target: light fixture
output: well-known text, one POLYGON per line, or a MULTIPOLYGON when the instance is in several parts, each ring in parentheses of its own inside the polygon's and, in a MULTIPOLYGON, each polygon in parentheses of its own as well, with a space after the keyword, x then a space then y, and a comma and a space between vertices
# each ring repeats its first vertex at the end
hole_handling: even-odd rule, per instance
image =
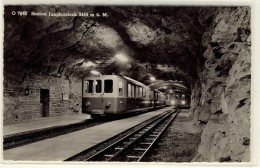
POLYGON ((30 93, 30 89, 28 85, 25 89, 25 94, 27 97, 30 93))
POLYGON ((156 78, 152 76, 153 77, 150 77, 151 82, 152 81, 155 81, 156 79, 156 78))
POLYGON ((128 60, 128 58, 122 53, 117 53, 115 56, 116 58, 122 62, 127 62, 128 60))
POLYGON ((90 104, 92 103, 88 102, 84 105, 87 107, 91 105, 90 104))
POLYGON ((83 62, 83 65, 81 66, 88 67, 93 67, 97 65, 91 61, 87 61, 89 62, 83 62))
POLYGON ((91 72, 90 70, 91 74, 99 76, 100 74, 101 73, 95 70, 91 70, 91 72))

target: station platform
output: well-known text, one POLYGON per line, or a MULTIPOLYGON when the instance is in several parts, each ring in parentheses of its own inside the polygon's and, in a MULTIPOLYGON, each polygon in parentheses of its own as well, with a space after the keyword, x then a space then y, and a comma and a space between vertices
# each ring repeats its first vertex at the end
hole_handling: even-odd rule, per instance
MULTIPOLYGON (((56 137, 44 140, 23 146, 3 151, 3 160, 6 161, 63 161, 72 156, 83 151, 116 135, 138 124, 170 109, 173 107, 166 107, 161 109, 139 115, 136 116, 113 121, 102 124, 85 129, 74 132, 56 137)), ((42 120, 42 122, 38 121, 34 124, 42 127, 47 125, 46 120, 42 120)), ((5 133, 6 135, 15 133, 15 131, 11 131, 11 125, 9 128, 5 128, 5 133)), ((69 121, 64 120, 59 124, 64 124, 69 121)), ((30 129, 33 127, 31 123, 27 123, 30 129)), ((17 128, 16 132, 24 130, 17 128)), ((79 117, 77 122, 80 122, 80 117, 79 117)), ((54 118, 52 122, 57 122, 54 118)), ((26 128, 25 123, 21 123, 24 124, 24 129, 26 128)), ((74 121, 76 122, 77 116, 74 121)))
POLYGON ((21 123, 6 125, 3 126, 3 136, 7 136, 15 134, 19 134, 25 132, 37 130, 54 127, 57 126, 61 126, 78 123, 83 122, 88 119, 90 119, 90 115, 86 114, 80 114, 76 115, 68 115, 64 116, 52 117, 41 118, 31 121, 21 123))

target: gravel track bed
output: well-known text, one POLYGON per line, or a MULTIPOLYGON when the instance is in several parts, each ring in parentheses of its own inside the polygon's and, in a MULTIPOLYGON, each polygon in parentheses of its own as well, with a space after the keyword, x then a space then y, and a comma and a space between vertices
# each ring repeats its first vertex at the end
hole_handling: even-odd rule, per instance
POLYGON ((199 133, 185 132, 182 128, 182 126, 186 123, 184 122, 173 122, 169 128, 164 134, 161 139, 160 143, 156 146, 149 156, 146 157, 145 161, 148 162, 191 162, 197 153, 197 150, 199 145, 201 141, 201 133, 199 133))

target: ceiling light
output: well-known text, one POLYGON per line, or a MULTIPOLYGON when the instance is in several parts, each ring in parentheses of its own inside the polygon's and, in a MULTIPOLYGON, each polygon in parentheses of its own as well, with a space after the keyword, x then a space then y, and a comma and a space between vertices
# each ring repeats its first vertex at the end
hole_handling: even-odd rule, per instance
POLYGON ((152 81, 155 81, 156 80, 155 77, 151 76, 153 77, 150 77, 151 82, 152 81))
POLYGON ((118 53, 118 55, 117 53, 115 57, 119 60, 123 62, 127 62, 128 61, 127 57, 123 54, 122 53, 118 53))
POLYGON ((90 61, 86 62, 84 62, 82 66, 87 67, 96 66, 96 64, 90 61))
POLYGON ((96 75, 100 75, 100 72, 99 72, 95 70, 91 70, 91 72, 90 70, 91 74, 96 75))

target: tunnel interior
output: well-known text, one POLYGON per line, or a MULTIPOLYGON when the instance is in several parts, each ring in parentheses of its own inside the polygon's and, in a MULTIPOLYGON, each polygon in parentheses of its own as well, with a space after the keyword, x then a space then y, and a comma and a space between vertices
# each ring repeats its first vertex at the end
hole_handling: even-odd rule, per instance
POLYGON ((248 138, 250 141, 250 115, 251 53, 250 49, 251 43, 250 7, 244 6, 154 6, 97 6, 75 5, 38 5, 10 6, 4 6, 4 124, 11 124, 41 118, 40 107, 41 90, 48 89, 49 105, 48 116, 72 115, 80 113, 82 105, 82 77, 89 75, 94 70, 103 75, 109 75, 114 74, 127 76, 168 94, 173 91, 184 93, 190 96, 191 104, 189 116, 194 124, 194 129, 201 131, 201 143, 196 157, 197 161, 216 161, 227 158, 233 161, 250 161, 248 138), (13 15, 12 11, 28 11, 27 15, 13 15), (120 60, 120 56, 124 56, 128 61, 120 60), (59 14, 67 14, 70 16, 60 16, 59 14), (151 77, 157 79, 152 82, 151 77), (77 16, 73 16, 76 11, 77 16))

